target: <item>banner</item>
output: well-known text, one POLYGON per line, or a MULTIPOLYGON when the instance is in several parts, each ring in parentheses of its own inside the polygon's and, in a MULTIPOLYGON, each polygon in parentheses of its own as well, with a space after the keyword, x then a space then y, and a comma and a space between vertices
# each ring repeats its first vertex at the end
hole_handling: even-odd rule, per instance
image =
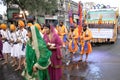
POLYGON ((106 29, 94 28, 90 28, 90 29, 92 33, 93 38, 113 38, 113 36, 114 30, 112 29, 106 29))

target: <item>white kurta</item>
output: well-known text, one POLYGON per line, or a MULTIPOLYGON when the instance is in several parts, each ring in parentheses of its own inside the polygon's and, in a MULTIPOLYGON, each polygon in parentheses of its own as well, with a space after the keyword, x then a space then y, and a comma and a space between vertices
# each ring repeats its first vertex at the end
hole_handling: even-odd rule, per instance
POLYGON ((18 36, 17 38, 17 32, 12 32, 11 35, 11 40, 15 41, 14 42, 12 45, 11 50, 11 56, 14 57, 18 57, 19 55, 19 50, 20 52, 19 48, 19 44, 17 43, 18 44, 14 44, 17 40, 18 36))
POLYGON ((22 50, 23 44, 27 42, 27 30, 25 29, 21 29, 23 30, 18 30, 19 39, 20 39, 22 43, 19 43, 19 49, 20 47, 19 56, 17 57, 22 58, 20 57, 25 56, 25 48, 23 49, 22 50))
POLYGON ((10 39, 10 34, 9 30, 4 31, 4 29, 1 34, 2 34, 2 37, 7 39, 8 41, 3 40, 3 53, 11 53, 11 47, 9 43, 8 42, 10 39))

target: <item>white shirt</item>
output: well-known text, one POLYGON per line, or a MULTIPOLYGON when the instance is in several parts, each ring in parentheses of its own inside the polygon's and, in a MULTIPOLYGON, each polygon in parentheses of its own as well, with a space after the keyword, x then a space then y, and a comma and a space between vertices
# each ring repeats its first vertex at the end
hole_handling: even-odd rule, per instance
POLYGON ((12 39, 15 43, 16 42, 18 37, 17 36, 16 30, 15 32, 12 32, 11 35, 11 41, 12 39))
POLYGON ((21 29, 23 30, 18 30, 18 32, 17 32, 22 42, 22 43, 27 42, 27 30, 25 29, 21 29))
POLYGON ((3 29, 1 33, 2 35, 2 37, 8 39, 6 40, 10 40, 11 39, 11 35, 9 30, 8 29, 4 31, 3 29))

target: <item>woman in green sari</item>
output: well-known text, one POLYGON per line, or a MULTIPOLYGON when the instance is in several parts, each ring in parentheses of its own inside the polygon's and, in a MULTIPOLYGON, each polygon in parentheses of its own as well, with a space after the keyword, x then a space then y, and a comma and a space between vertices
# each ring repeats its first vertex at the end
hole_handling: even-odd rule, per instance
POLYGON ((28 29, 28 33, 29 41, 27 42, 26 49, 26 65, 25 69, 22 74, 25 78, 25 80, 50 80, 48 72, 48 69, 47 69, 50 64, 51 64, 50 59, 51 53, 48 49, 45 42, 44 41, 41 36, 38 29, 34 26, 33 26, 29 28, 28 29))

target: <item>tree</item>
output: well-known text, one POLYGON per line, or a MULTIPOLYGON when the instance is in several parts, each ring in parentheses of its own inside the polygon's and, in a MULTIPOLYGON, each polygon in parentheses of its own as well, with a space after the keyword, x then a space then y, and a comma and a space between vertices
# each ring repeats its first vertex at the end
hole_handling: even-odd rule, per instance
POLYGON ((3 1, 6 6, 7 4, 7 8, 8 7, 13 4, 15 4, 19 5, 19 7, 23 12, 23 14, 25 22, 26 22, 25 10, 29 11, 29 13, 31 13, 34 17, 35 15, 36 22, 37 20, 37 16, 39 15, 44 16, 45 15, 49 15, 47 14, 51 15, 55 14, 55 13, 57 9, 56 5, 57 7, 57 0, 1 0, 3 1))
POLYGON ((39 15, 43 15, 48 14, 52 15, 57 9, 56 5, 57 7, 57 1, 55 0, 1 0, 5 3, 3 4, 8 4, 9 7, 9 4, 18 4, 21 9, 23 10, 27 10, 31 13, 35 15, 38 15, 39 12, 39 15))

